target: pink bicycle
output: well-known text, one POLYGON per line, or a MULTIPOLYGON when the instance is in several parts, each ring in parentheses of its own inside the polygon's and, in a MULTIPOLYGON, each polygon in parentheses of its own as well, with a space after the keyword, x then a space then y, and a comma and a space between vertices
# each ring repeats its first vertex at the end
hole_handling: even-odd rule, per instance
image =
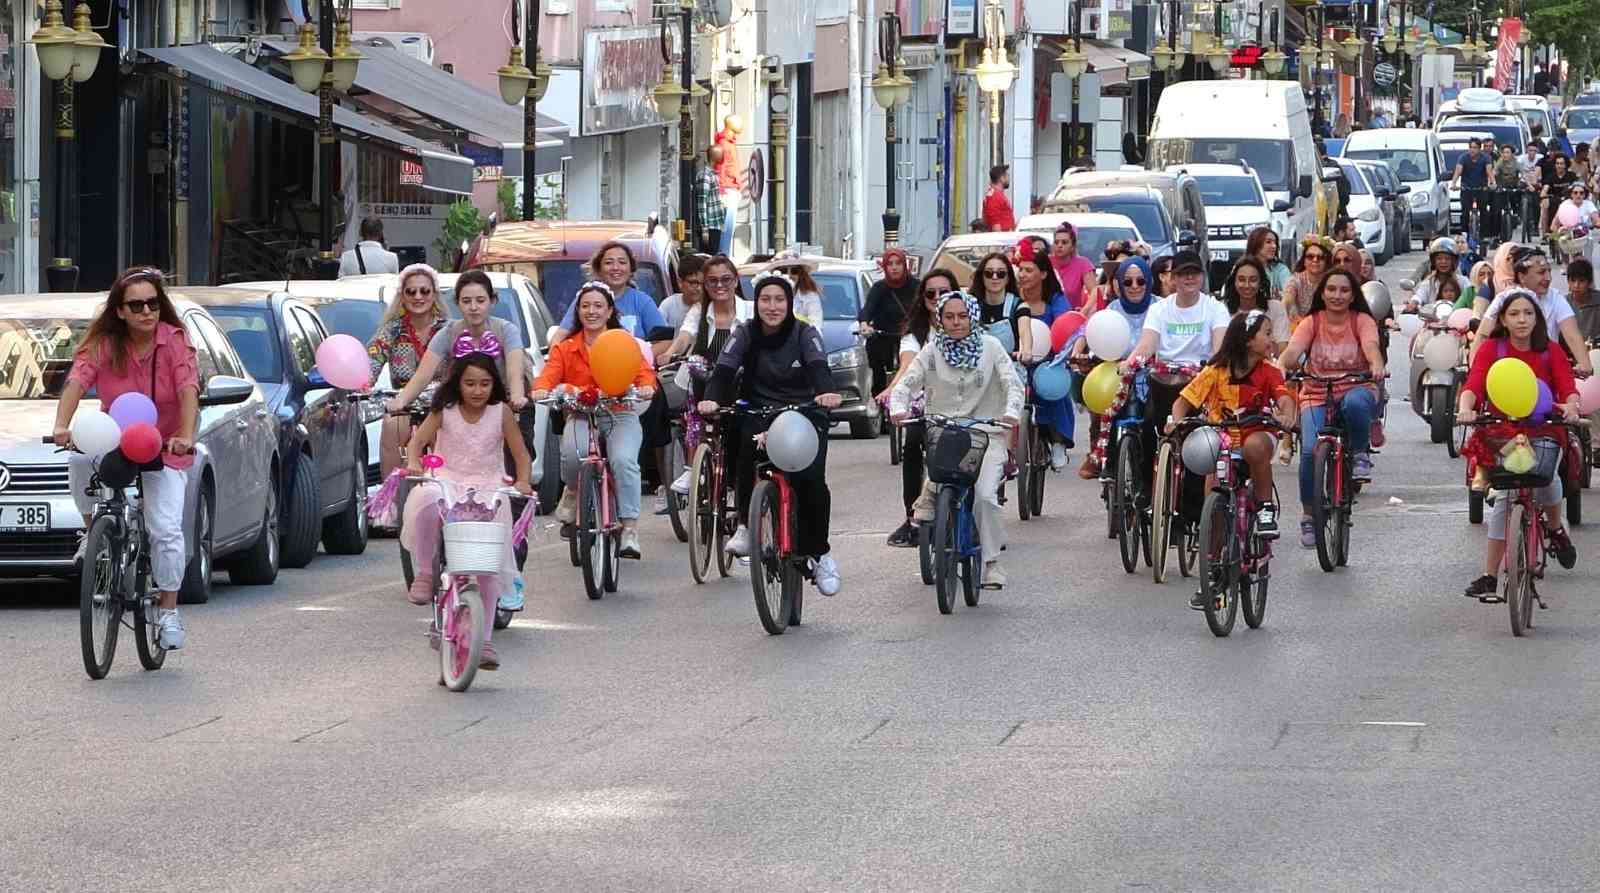
POLYGON ((619 586, 621 565, 620 549, 622 526, 617 514, 616 485, 609 464, 600 420, 628 410, 642 402, 632 390, 620 397, 606 397, 591 389, 576 395, 565 389, 541 402, 567 413, 568 417, 581 416, 587 419, 588 445, 581 445, 577 483, 578 503, 569 548, 572 564, 581 568, 586 592, 590 600, 600 600, 606 592, 616 592, 619 586))

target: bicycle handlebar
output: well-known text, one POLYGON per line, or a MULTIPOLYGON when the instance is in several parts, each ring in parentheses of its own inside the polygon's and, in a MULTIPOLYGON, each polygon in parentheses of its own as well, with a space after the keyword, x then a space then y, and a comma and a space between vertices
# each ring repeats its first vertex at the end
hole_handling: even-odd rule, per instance
POLYGON ((1006 427, 1002 419, 990 418, 950 416, 938 414, 928 414, 922 418, 926 422, 943 427, 971 428, 983 425, 1006 427))
POLYGON ((1322 376, 1301 368, 1285 377, 1289 382, 1311 381, 1315 383, 1331 385, 1349 381, 1364 383, 1370 383, 1374 380, 1370 371, 1356 373, 1352 372, 1343 373, 1337 376, 1322 376))
POLYGON ((1479 427, 1504 424, 1520 428, 1554 424, 1569 428, 1591 428, 1591 421, 1585 417, 1571 420, 1563 419, 1551 419, 1541 422, 1536 422, 1525 419, 1513 419, 1485 414, 1481 417, 1470 421, 1456 420, 1457 427, 1479 427))

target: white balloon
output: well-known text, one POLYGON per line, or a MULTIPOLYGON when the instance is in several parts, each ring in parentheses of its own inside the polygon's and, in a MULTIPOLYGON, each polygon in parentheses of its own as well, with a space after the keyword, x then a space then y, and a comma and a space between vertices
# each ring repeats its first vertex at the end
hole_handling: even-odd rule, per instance
POLYGON ((77 449, 95 459, 119 447, 121 436, 121 428, 110 415, 101 411, 77 413, 69 428, 73 443, 77 449))
POLYGON ((798 412, 791 410, 778 415, 769 427, 766 434, 766 448, 768 456, 775 466, 786 472, 795 473, 803 471, 810 466, 816 457, 819 447, 817 428, 807 417, 798 412))
POLYGON ((1085 335, 1090 351, 1101 360, 1119 360, 1125 356, 1131 346, 1131 332, 1124 317, 1117 313, 1095 313, 1089 320, 1085 330, 1085 335))
POLYGON ((1455 335, 1448 333, 1440 333, 1428 341, 1424 349, 1424 362, 1431 371, 1444 372, 1454 369, 1458 362, 1460 346, 1455 335))
POLYGON ((1049 326, 1039 319, 1029 318, 1030 327, 1032 334, 1032 359, 1040 360, 1047 356, 1051 348, 1051 334, 1049 326))

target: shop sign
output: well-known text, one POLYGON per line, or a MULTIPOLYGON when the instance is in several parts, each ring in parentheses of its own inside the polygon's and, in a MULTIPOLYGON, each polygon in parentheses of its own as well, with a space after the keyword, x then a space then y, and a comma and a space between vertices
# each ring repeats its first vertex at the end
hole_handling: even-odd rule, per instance
POLYGON ((406 160, 400 160, 400 185, 423 186, 425 177, 425 170, 422 164, 406 160))
POLYGON ((474 166, 473 183, 488 182, 495 182, 503 179, 502 166, 497 165, 474 166))
POLYGON ((964 36, 973 37, 977 36, 977 0, 946 0, 946 32, 948 36, 964 36))
MULTIPOLYGON (((585 33, 580 111, 580 133, 584 136, 630 130, 664 123, 656 108, 652 90, 660 81, 663 64, 661 56, 659 29, 653 26, 590 30, 585 33)), ((678 45, 678 38, 669 33, 669 45, 678 45)))
POLYGON ((444 205, 426 204, 392 203, 374 203, 365 205, 363 216, 374 216, 388 218, 430 218, 435 216, 437 209, 449 207, 444 205))

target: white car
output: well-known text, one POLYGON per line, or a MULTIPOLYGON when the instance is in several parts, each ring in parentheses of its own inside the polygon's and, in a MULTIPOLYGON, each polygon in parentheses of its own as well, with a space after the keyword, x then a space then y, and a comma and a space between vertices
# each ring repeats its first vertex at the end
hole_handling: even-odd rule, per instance
POLYGON ((943 268, 952 272, 963 287, 976 291, 982 285, 973 281, 976 267, 984 257, 993 252, 1008 253, 1024 235, 1037 235, 1050 242, 1054 229, 1063 221, 1071 222, 1078 235, 1078 254, 1097 264, 1103 257, 1105 247, 1112 239, 1146 241, 1133 220, 1125 215, 1106 212, 1051 212, 1025 216, 1020 220, 1016 231, 968 233, 951 235, 942 242, 924 269, 943 268))
POLYGON ((1350 188, 1346 214, 1354 221, 1361 245, 1376 257, 1387 252, 1388 241, 1387 222, 1372 182, 1367 173, 1349 159, 1330 159, 1340 167, 1350 188))
POLYGON ((1191 164, 1182 166, 1198 183, 1206 209, 1208 233, 1209 263, 1226 271, 1244 254, 1249 234, 1259 227, 1267 227, 1277 234, 1280 245, 1291 241, 1286 234, 1288 200, 1269 201, 1257 173, 1246 164, 1191 164))

